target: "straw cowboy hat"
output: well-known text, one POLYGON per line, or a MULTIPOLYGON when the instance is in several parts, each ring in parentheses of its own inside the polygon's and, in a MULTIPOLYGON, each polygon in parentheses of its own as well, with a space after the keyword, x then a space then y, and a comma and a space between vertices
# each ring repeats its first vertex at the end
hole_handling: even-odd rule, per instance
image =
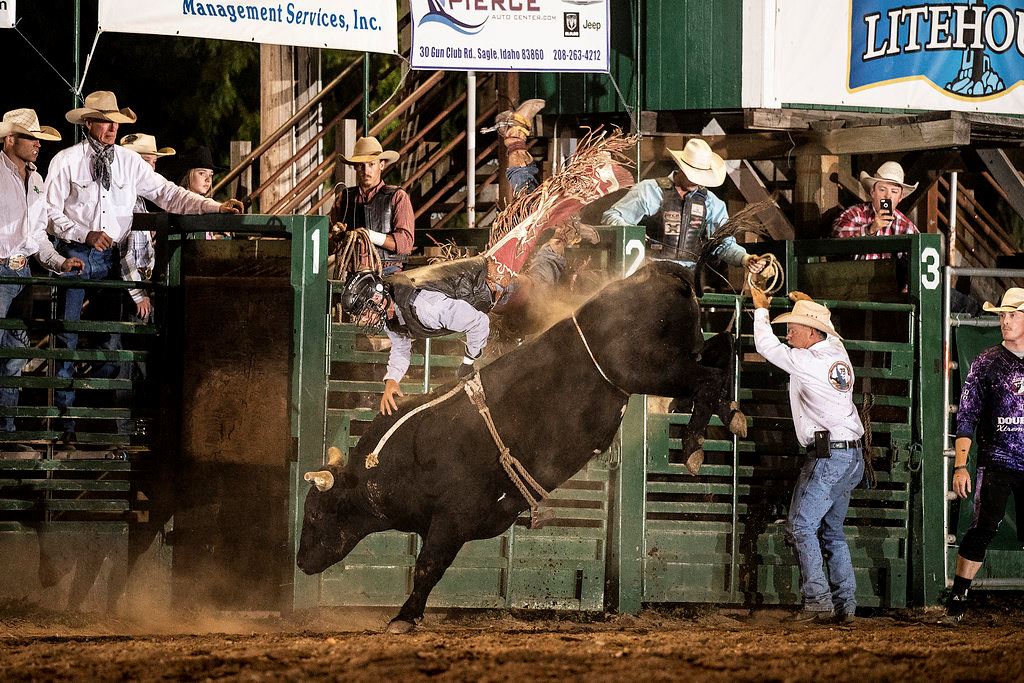
POLYGON ((898 162, 893 161, 889 161, 884 163, 879 167, 874 176, 871 176, 863 170, 860 174, 860 181, 867 191, 871 191, 875 183, 881 181, 900 185, 907 192, 913 192, 918 186, 918 182, 913 185, 909 185, 904 182, 905 178, 904 170, 898 162))
POLYGON ((66 120, 73 124, 83 124, 86 119, 96 119, 116 123, 134 123, 137 119, 136 114, 129 108, 118 109, 116 97, 111 91, 96 91, 86 96, 84 106, 70 111, 66 114, 66 120))
POLYGON ((1009 288, 1003 295, 999 306, 986 301, 983 305, 984 312, 997 313, 1019 311, 1024 311, 1024 289, 1020 288, 1009 288))
POLYGON ((687 142, 682 151, 667 150, 690 181, 704 187, 717 187, 723 184, 726 174, 725 163, 721 156, 713 152, 708 144, 703 139, 693 138, 687 142))
POLYGON ((48 126, 40 126, 36 112, 32 109, 22 108, 9 111, 4 114, 0 126, 0 138, 8 135, 17 134, 28 136, 38 140, 47 141, 61 141, 61 136, 57 130, 48 126))
POLYGON ((130 134, 122 137, 120 142, 123 147, 141 154, 147 154, 159 157, 171 156, 176 154, 176 149, 169 147, 157 148, 155 137, 152 135, 141 133, 136 134, 130 134))
POLYGON ((842 340, 841 336, 836 332, 831 322, 831 314, 828 308, 811 300, 798 300, 791 311, 780 315, 773 320, 771 324, 782 323, 793 323, 805 325, 842 340))
POLYGON ((353 164, 371 162, 379 159, 388 163, 392 163, 398 160, 399 156, 397 152, 389 150, 384 151, 379 141, 374 137, 362 137, 357 140, 354 146, 351 156, 342 155, 343 161, 348 164, 353 164))

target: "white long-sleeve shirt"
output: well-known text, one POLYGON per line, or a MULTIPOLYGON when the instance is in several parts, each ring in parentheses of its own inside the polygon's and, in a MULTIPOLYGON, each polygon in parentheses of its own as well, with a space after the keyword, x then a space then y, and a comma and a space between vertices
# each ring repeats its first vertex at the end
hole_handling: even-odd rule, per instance
POLYGON ((50 270, 59 271, 65 259, 56 252, 46 235, 47 211, 43 191, 44 183, 33 165, 29 164, 27 184, 22 178, 18 166, 0 149, 0 259, 20 255, 29 256, 34 254, 50 270))
POLYGON ((176 185, 155 172, 136 152, 115 145, 111 171, 111 186, 106 190, 94 179, 91 166, 95 155, 86 139, 79 143, 56 154, 50 163, 45 188, 52 234, 64 240, 84 243, 89 232, 102 230, 117 244, 122 244, 130 230, 137 197, 149 199, 169 213, 186 214, 217 213, 220 209, 220 203, 176 185))
POLYGON ((796 434, 801 445, 806 447, 814 444, 814 431, 829 430, 831 440, 854 440, 863 436, 864 430, 858 411, 853 401, 854 372, 848 355, 841 341, 832 335, 806 349, 795 349, 781 342, 772 331, 767 309, 759 308, 754 313, 754 338, 756 350, 768 361, 790 375, 789 395, 796 434))
MULTIPOLYGON (((420 290, 412 304, 417 317, 424 326, 431 329, 446 329, 455 332, 462 332, 466 334, 467 358, 477 358, 487 343, 489 333, 489 317, 461 299, 453 299, 440 292, 425 290, 420 290)), ((412 337, 386 329, 387 334, 392 343, 385 380, 391 379, 399 383, 408 369, 410 363, 412 347, 412 337)), ((396 306, 395 313, 400 323, 406 324, 396 306)))

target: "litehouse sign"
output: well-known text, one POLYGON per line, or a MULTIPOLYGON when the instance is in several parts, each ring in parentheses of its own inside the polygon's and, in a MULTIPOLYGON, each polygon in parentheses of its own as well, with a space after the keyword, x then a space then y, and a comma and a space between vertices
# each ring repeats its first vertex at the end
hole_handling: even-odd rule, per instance
POLYGON ((849 90, 854 91, 901 79, 924 79, 954 96, 968 98, 998 97, 1024 79, 1024 2, 1020 1, 988 6, 981 2, 918 4, 888 3, 875 0, 853 0, 850 48, 849 90))
POLYGON ((952 110, 1015 114, 1024 113, 1024 6, 1024 0, 814 0, 775 0, 762 4, 753 0, 744 4, 743 107, 767 107, 815 105, 925 110, 952 110))

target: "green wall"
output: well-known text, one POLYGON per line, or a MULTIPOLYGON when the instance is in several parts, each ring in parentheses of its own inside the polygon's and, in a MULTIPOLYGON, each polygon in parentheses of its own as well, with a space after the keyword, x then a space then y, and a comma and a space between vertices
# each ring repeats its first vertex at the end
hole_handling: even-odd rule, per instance
MULTIPOLYGON (((740 108, 742 53, 742 0, 631 0, 611 3, 611 72, 623 97, 632 106, 637 98, 636 43, 639 37, 642 69, 641 77, 642 109, 651 111, 687 109, 740 108), (636 28, 639 21, 643 27, 638 36, 636 28)), ((546 115, 621 112, 625 109, 611 78, 603 74, 522 73, 520 77, 521 98, 542 97, 548 101, 546 115)))

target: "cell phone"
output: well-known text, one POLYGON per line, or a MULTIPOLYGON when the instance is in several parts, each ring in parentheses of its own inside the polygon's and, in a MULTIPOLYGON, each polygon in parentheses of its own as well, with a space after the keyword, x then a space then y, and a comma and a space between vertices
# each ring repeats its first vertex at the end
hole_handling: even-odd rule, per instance
POLYGON ((892 213, 893 208, 892 204, 892 200, 889 198, 881 198, 880 201, 880 210, 892 213))

